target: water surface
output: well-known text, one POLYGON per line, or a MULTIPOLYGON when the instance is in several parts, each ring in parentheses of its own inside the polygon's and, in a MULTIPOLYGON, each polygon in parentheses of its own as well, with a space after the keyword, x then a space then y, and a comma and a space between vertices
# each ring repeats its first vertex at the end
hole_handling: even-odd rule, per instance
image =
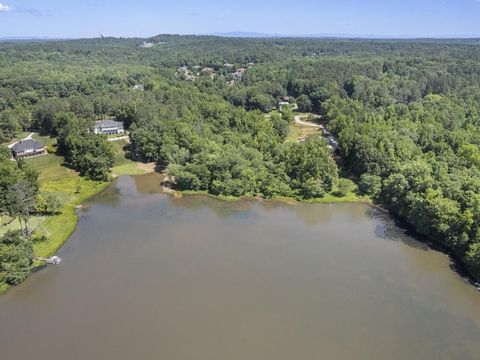
POLYGON ((224 202, 201 196, 191 196, 178 199, 159 193, 159 179, 155 174, 137 177, 123 177, 94 199, 81 211, 77 230, 59 253, 64 260, 61 264, 36 273, 23 284, 0 298, 0 359, 7 359, 69 359, 263 360, 360 359, 480 359, 480 296, 452 270, 447 256, 426 248, 397 228, 387 215, 362 204, 290 205, 254 201, 224 202))

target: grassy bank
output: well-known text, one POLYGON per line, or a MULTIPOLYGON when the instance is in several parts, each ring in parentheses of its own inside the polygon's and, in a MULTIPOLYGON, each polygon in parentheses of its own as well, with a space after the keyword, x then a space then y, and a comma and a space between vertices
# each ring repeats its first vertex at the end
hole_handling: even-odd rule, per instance
POLYGON ((128 144, 127 140, 121 140, 119 141, 111 142, 114 151, 115 157, 115 164, 112 170, 112 176, 116 177, 124 175, 140 175, 146 172, 140 168, 138 163, 126 158, 125 153, 125 148, 128 144))
POLYGON ((0 283, 0 295, 1 295, 7 291, 10 286, 5 283, 0 283))
POLYGON ((362 196, 357 194, 353 192, 351 192, 344 196, 335 196, 331 194, 326 194, 323 198, 319 198, 307 200, 304 200, 304 202, 313 203, 358 203, 358 202, 371 204, 371 200, 366 196, 362 196))
POLYGON ((109 184, 106 182, 97 182, 85 179, 76 172, 63 166, 63 158, 55 155, 48 155, 27 160, 30 165, 39 172, 40 191, 52 193, 56 195, 62 202, 63 206, 60 215, 45 217, 43 222, 39 226, 35 234, 34 248, 36 256, 43 257, 48 257, 52 255, 59 249, 72 233, 76 227, 77 219, 74 208, 87 199, 105 188, 109 184))
MULTIPOLYGON (((346 195, 340 197, 328 194, 321 198, 307 199, 309 200, 300 199, 289 197, 274 197, 270 199, 263 199, 261 200, 279 202, 287 204, 304 203, 320 204, 341 203, 363 203, 372 204, 371 200, 367 197, 358 195, 353 192, 351 192, 346 195)), ((195 195, 201 195, 210 197, 224 201, 235 202, 243 199, 248 200, 259 200, 259 197, 247 196, 238 197, 232 196, 214 195, 204 191, 194 191, 188 190, 186 191, 172 191, 171 194, 175 196, 182 195, 188 196, 195 195)))

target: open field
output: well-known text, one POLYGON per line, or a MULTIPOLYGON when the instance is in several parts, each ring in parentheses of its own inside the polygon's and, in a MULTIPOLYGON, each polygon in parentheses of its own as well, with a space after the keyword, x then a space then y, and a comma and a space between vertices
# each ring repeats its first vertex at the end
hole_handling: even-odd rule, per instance
POLYGON ((299 124, 295 123, 290 125, 289 133, 287 137, 287 142, 297 142, 301 140, 301 139, 305 139, 312 136, 321 136, 322 133, 320 129, 312 127, 306 126, 299 124))
POLYGON ((307 139, 312 136, 322 136, 322 131, 320 127, 315 121, 316 115, 309 113, 305 113, 295 112, 295 121, 291 124, 289 129, 289 133, 286 140, 288 142, 298 142, 307 139))
POLYGON ((47 136, 40 135, 37 133, 33 133, 35 134, 31 137, 35 140, 42 142, 45 146, 54 145, 56 144, 56 138, 52 137, 47 135, 47 136))
POLYGON ((129 142, 126 140, 118 140, 120 141, 111 142, 114 152, 115 156, 115 164, 112 170, 112 176, 116 177, 124 175, 137 175, 142 174, 148 172, 141 166, 144 165, 129 159, 125 155, 125 147, 129 142))

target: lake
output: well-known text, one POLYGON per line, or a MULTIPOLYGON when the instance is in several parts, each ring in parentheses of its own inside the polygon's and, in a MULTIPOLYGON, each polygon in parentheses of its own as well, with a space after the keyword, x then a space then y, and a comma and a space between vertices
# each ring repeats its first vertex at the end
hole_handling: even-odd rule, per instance
POLYGON ((186 196, 179 198, 160 193, 159 176, 120 177, 106 190, 88 202, 80 212, 78 228, 59 253, 64 262, 35 273, 24 283, 0 297, 0 359, 59 359, 269 360, 356 359, 480 359, 480 294, 452 269, 448 256, 427 248, 405 233, 387 214, 363 204, 285 204, 247 200, 227 202, 204 196, 186 196))

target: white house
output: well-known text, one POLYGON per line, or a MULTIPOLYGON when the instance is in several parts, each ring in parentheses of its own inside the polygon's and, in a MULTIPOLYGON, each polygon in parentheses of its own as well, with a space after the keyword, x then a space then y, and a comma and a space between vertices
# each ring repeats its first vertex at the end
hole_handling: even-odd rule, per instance
POLYGON ((96 121, 94 130, 95 134, 123 134, 124 132, 124 127, 123 122, 119 122, 114 120, 103 120, 99 121, 96 121))

